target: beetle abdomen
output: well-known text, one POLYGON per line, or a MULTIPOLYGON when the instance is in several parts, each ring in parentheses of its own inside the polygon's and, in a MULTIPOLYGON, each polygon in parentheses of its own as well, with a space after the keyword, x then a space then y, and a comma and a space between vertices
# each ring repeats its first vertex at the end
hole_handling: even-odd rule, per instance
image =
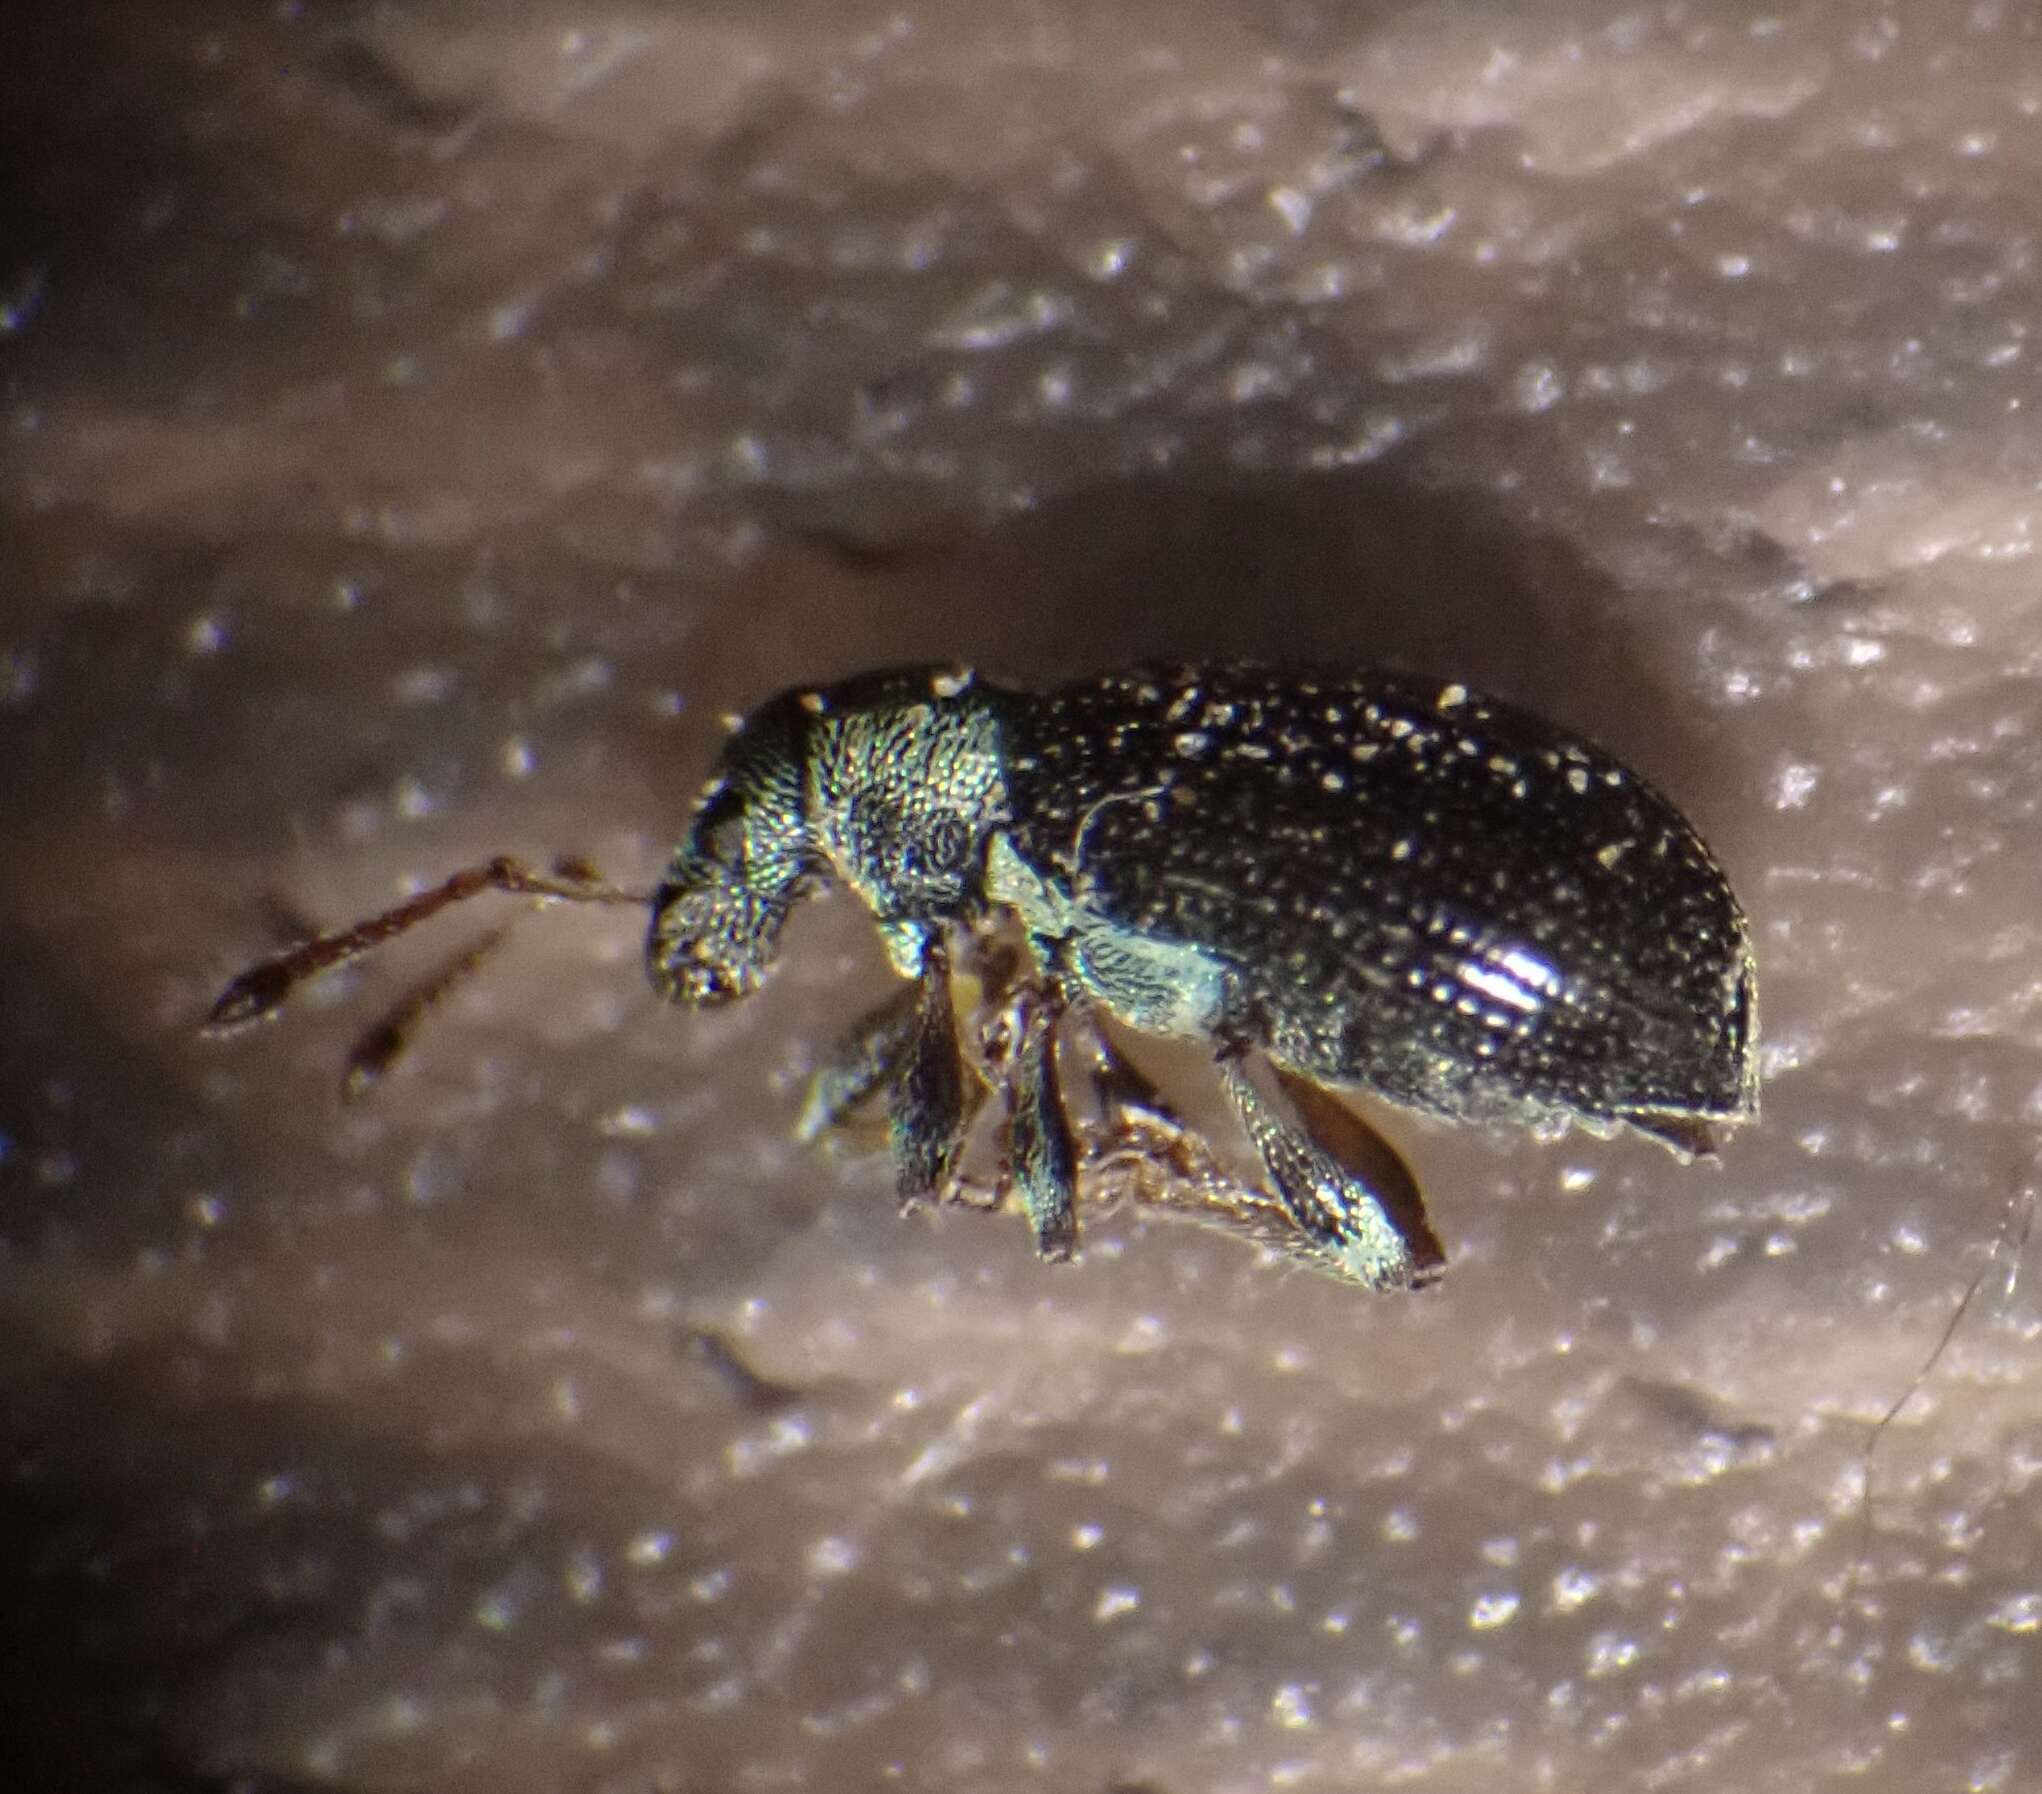
POLYGON ((1529 714, 1447 683, 1387 674, 1297 677, 1253 667, 1152 666, 1086 680, 1016 704, 1005 729, 1015 849, 1084 914, 1130 938, 1190 946, 1226 967, 1225 994, 1214 1029, 1322 1081, 1364 1085, 1393 1101, 1452 1117, 1571 1115, 1590 1122, 1746 1115, 1754 1104, 1754 998, 1747 926, 1720 868, 1680 812, 1609 754, 1529 714))

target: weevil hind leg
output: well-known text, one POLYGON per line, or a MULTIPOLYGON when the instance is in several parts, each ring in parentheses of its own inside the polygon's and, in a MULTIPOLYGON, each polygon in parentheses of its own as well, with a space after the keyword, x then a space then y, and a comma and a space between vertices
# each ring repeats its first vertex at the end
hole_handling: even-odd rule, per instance
POLYGON ((985 1089, 964 1059, 954 1011, 948 952, 940 942, 931 941, 922 953, 913 1024, 906 1052, 890 1094, 890 1131, 897 1191, 902 1207, 943 1196, 953 1187, 959 1151, 985 1089))
POLYGON ((1429 1222, 1415 1178, 1389 1143, 1349 1110, 1308 1081, 1276 1068, 1285 1096, 1298 1111, 1302 1127, 1287 1121, 1248 1079, 1235 1054, 1219 1060, 1222 1080, 1238 1115, 1298 1233, 1282 1245, 1290 1255, 1375 1290, 1404 1289, 1433 1281, 1444 1267, 1445 1254, 1429 1222))
POLYGON ((1387 1137, 1325 1088, 1280 1065, 1272 1065, 1275 1077, 1313 1142, 1330 1155, 1377 1203, 1408 1251, 1414 1268, 1414 1282, 1421 1285, 1436 1280, 1444 1271, 1447 1255, 1430 1221, 1419 1182, 1406 1160, 1387 1137))

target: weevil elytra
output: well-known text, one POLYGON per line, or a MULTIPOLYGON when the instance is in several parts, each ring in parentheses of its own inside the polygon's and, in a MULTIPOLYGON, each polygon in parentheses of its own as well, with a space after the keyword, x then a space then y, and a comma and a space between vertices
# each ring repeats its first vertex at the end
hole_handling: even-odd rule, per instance
MULTIPOLYGON (((1712 1150, 1714 1130, 1751 1118, 1757 1105, 1755 976, 1746 921, 1719 866, 1684 817, 1635 773, 1593 744, 1459 684, 1384 672, 1304 676, 1229 664, 1139 666, 1030 695, 955 669, 898 669, 780 693, 737 722, 651 903, 647 972, 662 996, 697 1007, 728 1003, 758 988, 795 904, 835 883, 865 900, 904 990, 860 1024, 812 1090, 802 1132, 819 1133, 883 1090, 903 1202, 959 1194, 963 1143, 989 1076, 1004 1088, 1008 1120, 1003 1179, 1018 1191, 1045 1259, 1073 1255, 1079 1185, 1094 1173, 1313 1266, 1378 1289, 1424 1282, 1443 1261, 1416 1186, 1390 1146, 1326 1092, 1345 1085, 1445 1119, 1639 1130, 1686 1156, 1712 1150), (1099 1029, 1102 1015, 1134 1031, 1206 1044, 1271 1188, 1235 1185, 1099 1029), (1058 1065, 1067 1015, 1083 1037, 1096 1122, 1074 1130, 1058 1065), (981 1025, 961 1038, 952 995, 952 954, 962 948, 986 987, 981 1025), (1272 1068, 1280 1101, 1248 1075, 1258 1056, 1272 1068)), ((628 902, 576 866, 551 879, 502 860, 468 871, 381 916, 252 968, 226 989, 211 1017, 222 1028, 273 1010, 294 983, 481 889, 628 902)))

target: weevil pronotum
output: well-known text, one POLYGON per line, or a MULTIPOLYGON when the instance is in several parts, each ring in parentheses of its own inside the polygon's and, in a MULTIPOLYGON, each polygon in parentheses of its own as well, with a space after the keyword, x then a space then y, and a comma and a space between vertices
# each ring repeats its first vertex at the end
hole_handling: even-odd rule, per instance
MULTIPOLYGON (((1638 1130, 1691 1157, 1757 1110, 1756 993, 1747 924, 1721 870, 1688 821, 1641 778, 1595 745, 1459 684, 1379 671, 1311 676, 1228 664, 1140 666, 1029 695, 955 669, 903 668, 780 693, 737 722, 650 906, 647 973, 662 996, 697 1007, 724 1004, 758 988, 795 904, 834 883, 864 899, 905 989, 860 1024, 814 1084, 800 1131, 814 1137, 884 1090, 902 1201, 968 1195, 962 1147, 989 1079, 1006 1097, 1007 1147, 993 1192, 1016 1188, 1045 1259, 1073 1256, 1080 1185, 1094 1177, 1375 1289, 1425 1282, 1444 1262, 1415 1184, 1389 1145, 1327 1091, 1345 1085, 1442 1118, 1638 1130), (1236 1183, 1100 1030, 1101 1013, 1130 1030, 1206 1043, 1271 1188, 1236 1183), (1078 1028, 1097 1119, 1073 1127, 1060 1074, 1058 1037, 1078 1028), (951 982, 958 951, 985 991, 977 1025, 960 1033, 951 982), (1279 1101, 1248 1075, 1258 1057, 1274 1072, 1279 1101)), ((221 994, 210 1025, 227 1029, 275 1010, 294 984, 483 889, 611 902, 640 900, 569 864, 551 878, 501 859, 466 871, 375 918, 251 967, 221 994)), ((406 1026, 445 984, 441 978, 402 1009, 406 1026)))

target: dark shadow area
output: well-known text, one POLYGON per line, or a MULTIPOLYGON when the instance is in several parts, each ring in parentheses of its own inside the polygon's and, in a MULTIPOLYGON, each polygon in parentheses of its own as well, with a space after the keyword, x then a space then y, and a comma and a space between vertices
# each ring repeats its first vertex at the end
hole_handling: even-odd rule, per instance
MULTIPOLYGON (((164 1409, 161 1380, 150 1367, 127 1361, 8 1388, 0 1438, 7 1474, 0 1492, 0 1649, 11 1668, 0 1682, 0 1773, 11 1787, 113 1794, 282 1794, 341 1785, 199 1761, 179 1711, 231 1662, 302 1666, 303 1651, 292 1645, 293 1602, 262 1602, 251 1582, 223 1576, 214 1531, 246 1497, 248 1479, 281 1441, 276 1407, 210 1415, 196 1438, 191 1416, 164 1409)), ((12 1340, 8 1358, 41 1354, 33 1342, 12 1340)), ((317 1550, 325 1558, 339 1542, 322 1528, 317 1550)))
MULTIPOLYGON (((132 1266, 143 1253, 172 1251, 189 1227, 181 1205, 193 1192, 210 1188, 230 1162, 212 1113, 197 1100, 177 1056, 151 1037, 146 1018, 130 1012, 125 1029, 109 1025, 106 991, 93 987, 93 967, 73 961, 54 942, 0 929, 0 1251, 22 1264, 132 1266)), ((102 972, 117 977, 111 959, 102 972)))
POLYGON ((1687 805, 1738 782, 1742 770, 1689 720, 1648 647, 1651 594, 1625 594, 1561 538, 1528 536, 1472 492, 1431 489, 1395 463, 1335 474, 1252 478, 1187 475, 1113 483, 1063 495, 1009 522, 950 541, 853 542, 783 519, 807 548, 778 550, 733 609, 745 626, 705 631, 697 643, 705 707, 736 707, 790 683, 900 661, 962 659, 1017 683, 1039 685, 1147 657, 1240 659, 1338 667, 1379 664, 1454 678, 1542 713, 1606 744, 1687 805))
MULTIPOLYGON (((424 1386, 466 1389, 476 1436, 432 1444, 402 1390, 392 1412, 354 1403, 236 1393, 245 1366, 197 1344, 169 1341, 92 1364, 9 1381, 0 1415, 0 1646, 11 1669, 0 1686, 0 1774, 10 1787, 82 1794, 278 1794, 348 1785, 215 1761, 221 1740, 317 1735, 321 1710, 345 1716, 384 1680, 437 1656, 449 1673, 414 1685, 420 1703, 458 1709, 478 1694, 514 1710, 538 1663, 598 1662, 605 1644, 671 1609, 675 1623, 658 1626, 648 1677, 682 1698, 708 1674, 690 1655, 699 1631, 678 1591, 731 1549, 720 1519, 678 1531, 670 1570, 570 1595, 559 1567, 610 1558, 635 1529, 674 1522, 673 1492, 572 1441, 516 1437, 517 1380, 483 1355, 446 1350, 419 1364, 424 1386), (477 1629, 496 1601, 517 1623, 477 1629)), ((685 1447, 688 1416, 667 1408, 661 1423, 685 1447)), ((36 1341, 11 1338, 10 1363, 41 1355, 36 1341)))

